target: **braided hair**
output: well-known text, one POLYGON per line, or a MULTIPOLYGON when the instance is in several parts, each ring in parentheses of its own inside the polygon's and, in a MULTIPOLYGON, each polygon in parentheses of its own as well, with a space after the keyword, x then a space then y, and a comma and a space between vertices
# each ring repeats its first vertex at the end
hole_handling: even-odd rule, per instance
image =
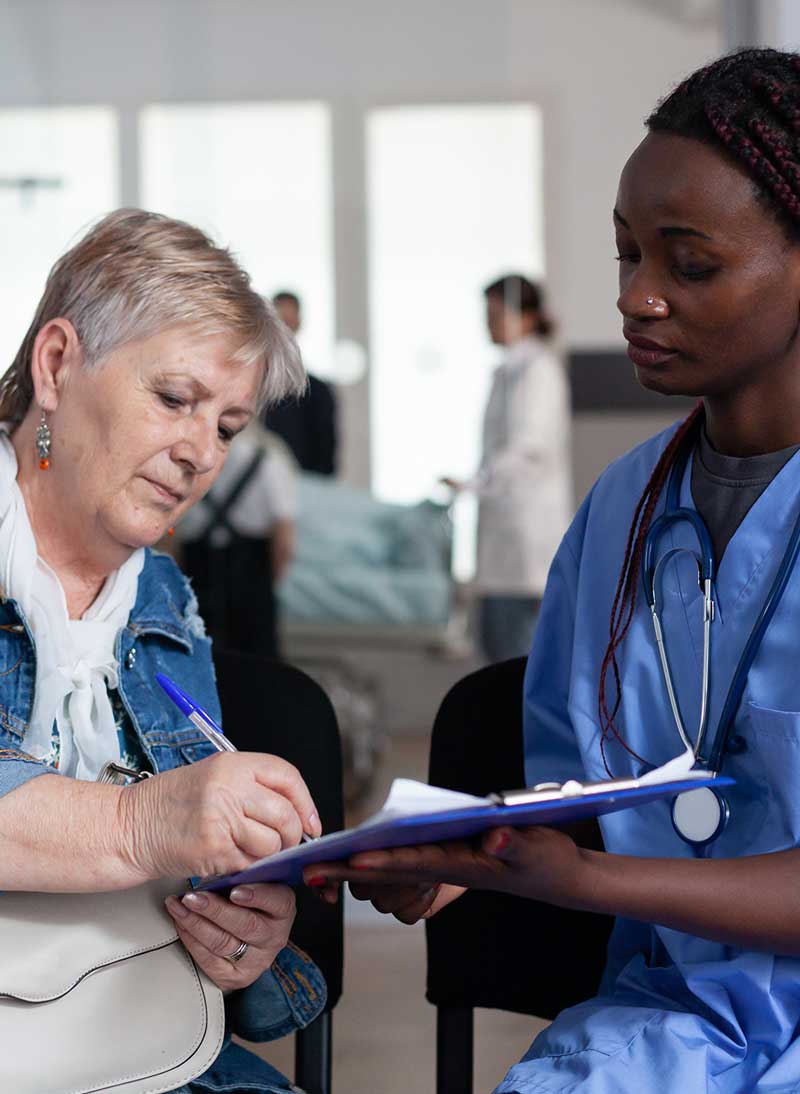
MULTIPOLYGON (((728 155, 752 177, 756 197, 782 226, 790 243, 800 243, 800 55, 771 49, 745 49, 726 55, 691 75, 660 103, 646 121, 648 131, 698 140, 728 155)), ((601 751, 606 769, 611 775, 606 753, 608 741, 615 740, 641 763, 646 762, 627 745, 614 722, 621 703, 620 672, 616 654, 629 629, 634 615, 645 539, 666 481, 682 447, 702 422, 703 406, 699 404, 677 429, 658 461, 635 509, 613 602, 609 627, 609 642, 601 664, 598 703, 601 751), (614 699, 610 702, 607 689, 609 673, 614 683, 614 699)))
POLYGON ((783 225, 791 242, 800 242, 800 55, 771 49, 746 49, 725 56, 692 74, 661 102, 645 122, 649 131, 696 139, 726 152, 752 176, 758 197, 783 225))

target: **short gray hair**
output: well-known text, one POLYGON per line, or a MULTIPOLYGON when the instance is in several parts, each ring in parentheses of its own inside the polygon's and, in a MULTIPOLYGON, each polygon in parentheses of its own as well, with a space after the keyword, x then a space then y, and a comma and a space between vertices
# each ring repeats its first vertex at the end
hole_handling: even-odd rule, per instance
POLYGON ((189 325, 209 335, 227 333, 240 342, 232 358, 244 365, 261 365, 263 374, 258 397, 259 409, 305 390, 306 378, 296 342, 271 305, 252 288, 249 276, 228 249, 217 246, 201 229, 163 215, 136 209, 120 209, 104 217, 52 266, 38 309, 10 368, 0 382, 0 419, 19 424, 33 400, 31 361, 36 334, 51 320, 62 317, 72 323, 80 340, 87 368, 98 365, 118 347, 177 325, 189 325))

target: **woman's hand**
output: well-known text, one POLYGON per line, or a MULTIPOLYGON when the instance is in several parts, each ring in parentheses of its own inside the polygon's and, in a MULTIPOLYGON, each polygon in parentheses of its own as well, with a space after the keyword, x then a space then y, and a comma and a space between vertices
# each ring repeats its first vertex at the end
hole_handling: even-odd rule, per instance
POLYGON ((555 829, 532 827, 523 829, 499 828, 486 833, 479 843, 458 841, 358 854, 346 865, 324 864, 308 867, 304 873, 306 883, 316 887, 344 880, 356 885, 379 909, 393 912, 402 911, 406 921, 432 914, 460 895, 457 887, 494 890, 545 901, 566 907, 583 907, 590 888, 590 853, 580 849, 568 835, 555 829), (388 887, 383 899, 376 893, 379 886, 388 887), (439 892, 432 892, 439 883, 446 883, 439 892))
POLYGON ((259 859, 299 843, 304 830, 314 836, 321 834, 321 825, 310 793, 296 768, 277 757, 256 753, 220 753, 185 767, 165 772, 123 790, 119 798, 121 851, 144 880, 159 877, 206 876, 238 872, 259 859))
POLYGON ((180 939, 198 966, 224 991, 246 988, 270 968, 278 953, 286 945, 295 916, 295 899, 291 889, 281 885, 255 884, 234 887, 228 899, 212 892, 189 892, 180 899, 169 897, 166 902, 167 910, 174 920, 180 939), (249 947, 239 961, 231 962, 226 956, 235 952, 243 941, 249 947))

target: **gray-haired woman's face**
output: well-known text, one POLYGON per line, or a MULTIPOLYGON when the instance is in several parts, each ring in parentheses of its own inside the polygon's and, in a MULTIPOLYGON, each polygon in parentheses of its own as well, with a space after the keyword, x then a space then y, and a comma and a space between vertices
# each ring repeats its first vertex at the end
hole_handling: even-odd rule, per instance
POLYGON ((56 409, 48 416, 53 439, 50 474, 99 534, 129 548, 155 544, 210 487, 224 464, 232 437, 244 428, 255 412, 261 370, 231 360, 235 347, 228 335, 205 336, 187 328, 174 328, 118 348, 96 369, 72 369, 66 376, 56 409))

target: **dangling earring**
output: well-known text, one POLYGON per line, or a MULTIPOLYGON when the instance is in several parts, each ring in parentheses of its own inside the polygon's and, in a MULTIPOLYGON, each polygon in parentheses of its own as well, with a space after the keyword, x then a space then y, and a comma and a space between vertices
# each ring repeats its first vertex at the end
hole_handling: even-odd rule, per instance
POLYGON ((39 459, 39 468, 44 471, 48 470, 50 466, 51 432, 46 420, 45 411, 41 411, 41 421, 36 430, 35 443, 36 452, 39 459))

